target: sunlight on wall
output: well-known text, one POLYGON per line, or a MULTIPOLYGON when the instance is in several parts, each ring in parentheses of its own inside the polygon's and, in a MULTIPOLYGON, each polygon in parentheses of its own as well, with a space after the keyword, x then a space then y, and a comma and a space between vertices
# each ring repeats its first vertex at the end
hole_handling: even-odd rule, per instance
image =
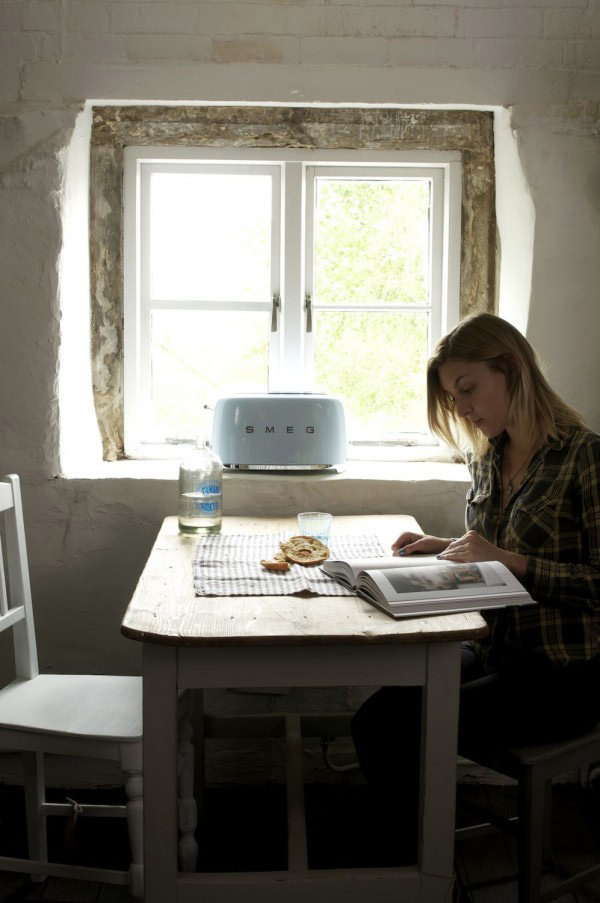
POLYGON ((531 290, 535 217, 535 210, 524 175, 519 155, 516 135, 512 129, 510 110, 496 107, 494 119, 495 158, 496 172, 496 212, 499 235, 500 267, 499 274, 499 314, 525 334, 527 330, 531 290))
POLYGON ((61 311, 61 339, 59 369, 60 437, 60 465, 62 474, 68 476, 80 471, 85 462, 101 461, 102 451, 93 405, 90 347, 89 231, 88 224, 89 156, 91 125, 91 105, 77 116, 70 146, 63 152, 63 245, 59 265, 59 287, 61 311))

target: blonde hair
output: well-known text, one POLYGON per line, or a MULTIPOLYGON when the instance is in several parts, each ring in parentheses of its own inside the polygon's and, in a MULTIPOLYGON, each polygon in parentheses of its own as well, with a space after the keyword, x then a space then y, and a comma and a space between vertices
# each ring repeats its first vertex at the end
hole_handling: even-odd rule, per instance
POLYGON ((484 362, 492 369, 503 373, 506 379, 509 401, 507 426, 513 425, 532 424, 532 440, 542 442, 548 437, 559 438, 567 434, 576 426, 585 426, 583 419, 575 410, 565 403, 549 385, 541 371, 533 348, 518 330, 505 320, 492 314, 484 313, 467 317, 439 342, 427 365, 427 398, 428 420, 431 431, 461 454, 465 452, 465 441, 477 458, 489 449, 489 441, 474 425, 457 414, 452 399, 442 387, 439 376, 439 367, 450 360, 484 362))

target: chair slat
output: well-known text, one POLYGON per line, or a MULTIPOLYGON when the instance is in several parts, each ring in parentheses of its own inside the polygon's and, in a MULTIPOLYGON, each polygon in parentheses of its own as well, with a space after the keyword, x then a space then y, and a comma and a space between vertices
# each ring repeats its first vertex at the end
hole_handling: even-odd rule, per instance
POLYGON ((39 672, 35 637, 29 573, 19 477, 11 473, 0 481, 2 488, 8 487, 12 501, 4 516, 6 536, 6 563, 10 598, 23 605, 25 610, 25 618, 20 620, 14 634, 15 667, 17 676, 23 678, 35 677, 39 672))
POLYGON ((0 510, 6 510, 13 506, 13 497, 12 488, 10 484, 3 481, 0 485, 0 510))
POLYGON ((48 862, 44 860, 34 860, 1 856, 0 861, 0 869, 21 873, 37 872, 45 875, 70 878, 75 878, 92 882, 99 882, 126 885, 130 884, 130 876, 127 871, 115 870, 85 866, 48 862))
MULTIPOLYGON (((78 808, 77 818, 88 816, 89 817, 122 818, 127 817, 127 809, 125 805, 110 804, 106 805, 85 803, 78 808)), ((71 803, 43 803, 41 807, 41 813, 45 816, 67 816, 71 815, 73 811, 73 807, 71 803)))
POLYGON ((10 609, 5 613, 0 616, 0 632, 12 627, 19 622, 25 619, 25 611, 23 606, 18 606, 18 607, 10 609))
POLYGON ((2 544, 0 539, 0 614, 5 615, 8 611, 8 599, 6 582, 2 548, 2 544))

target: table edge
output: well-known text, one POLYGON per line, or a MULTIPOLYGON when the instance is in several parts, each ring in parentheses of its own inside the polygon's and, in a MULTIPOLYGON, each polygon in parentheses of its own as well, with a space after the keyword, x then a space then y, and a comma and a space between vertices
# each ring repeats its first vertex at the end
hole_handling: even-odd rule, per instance
MULTIPOLYGON (((208 636, 198 637, 169 636, 136 630, 125 625, 121 625, 121 634, 128 639, 144 643, 151 643, 157 645, 188 647, 229 647, 286 646, 324 646, 343 645, 347 646, 400 645, 445 642, 456 642, 483 639, 488 635, 489 629, 482 617, 480 624, 471 628, 452 628, 446 632, 438 631, 429 631, 397 634, 357 635, 352 636, 336 634, 308 635, 303 637, 279 635, 254 637, 250 638, 246 636, 212 637, 208 636)), ((455 617, 451 615, 430 616, 428 620, 434 617, 455 617)))

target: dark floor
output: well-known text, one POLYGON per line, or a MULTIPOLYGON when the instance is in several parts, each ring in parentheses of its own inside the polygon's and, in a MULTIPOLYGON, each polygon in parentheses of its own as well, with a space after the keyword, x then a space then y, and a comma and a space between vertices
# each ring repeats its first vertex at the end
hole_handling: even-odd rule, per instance
MULTIPOLYGON (((199 870, 285 869, 286 865, 285 797, 281 786, 271 787, 208 791, 207 802, 211 831, 205 836, 199 833, 201 852, 199 870)), ((340 787, 314 785, 307 788, 306 798, 309 864, 314 868, 386 865, 378 840, 380 833, 372 830, 367 819, 364 788, 359 785, 340 787)), ((559 877, 600 862, 600 785, 584 790, 572 783, 555 787, 553 835, 555 840, 555 860, 545 880, 550 887, 559 877)), ((457 898, 458 903, 514 903, 516 899, 516 852, 514 839, 499 833, 458 841, 456 854, 457 898)), ((51 819, 50 838, 51 854, 82 862, 120 868, 127 867, 128 845, 125 821, 79 819, 72 836, 58 819, 51 819)), ((40 884, 32 884, 26 876, 0 872, 0 901, 44 901, 48 903, 129 903, 128 888, 50 878, 40 884)), ((22 855, 24 835, 20 788, 0 786, 0 852, 6 855, 22 855)), ((514 810, 515 793, 512 787, 483 784, 459 784, 457 815, 459 825, 474 821, 467 813, 469 802, 491 804, 502 814, 514 810)), ((557 898, 562 903, 600 903, 600 878, 593 883, 557 898)), ((85 802, 84 794, 79 792, 78 801, 85 802)), ((57 798, 77 794, 62 792, 57 798)))

